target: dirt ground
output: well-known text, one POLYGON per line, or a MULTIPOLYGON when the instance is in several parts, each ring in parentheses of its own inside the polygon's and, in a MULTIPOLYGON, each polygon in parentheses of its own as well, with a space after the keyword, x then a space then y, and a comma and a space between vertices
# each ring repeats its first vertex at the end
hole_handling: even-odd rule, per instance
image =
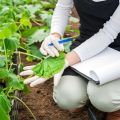
MULTIPOLYGON (((27 95, 22 94, 22 96, 21 96, 23 101, 27 104, 34 114, 36 116, 37 120, 86 120, 82 118, 79 116, 81 116, 79 112, 79 114, 74 113, 76 114, 71 114, 71 113, 65 110, 60 109, 55 103, 52 98, 52 92, 53 84, 52 79, 46 82, 46 83, 35 88, 30 88, 30 93, 27 95)), ((23 105, 20 105, 19 114, 19 120, 33 120, 32 116, 29 113, 23 105)), ((86 114, 82 116, 84 116, 85 117, 87 115, 85 112, 82 114, 86 114)), ((85 119, 87 120, 89 119, 85 119)))

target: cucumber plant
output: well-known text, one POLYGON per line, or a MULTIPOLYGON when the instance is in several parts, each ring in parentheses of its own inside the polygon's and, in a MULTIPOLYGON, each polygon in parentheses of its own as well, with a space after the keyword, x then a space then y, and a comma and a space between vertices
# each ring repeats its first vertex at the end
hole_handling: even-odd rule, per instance
MULTIPOLYGON (((14 95, 15 90, 26 91, 26 87, 23 83, 23 82, 22 78, 14 73, 14 68, 12 67, 14 64, 12 60, 14 55, 14 54, 19 53, 25 54, 35 59, 35 58, 40 59, 38 58, 42 56, 39 51, 33 44, 34 43, 39 41, 39 42, 43 40, 49 32, 50 24, 49 19, 50 21, 51 17, 53 11, 54 5, 46 1, 32 0, 0 0, 0 120, 10 120, 10 116, 9 114, 11 110, 12 106, 12 99, 16 99, 22 102, 28 109, 31 113, 34 118, 35 119, 36 119, 33 114, 26 105, 25 103, 15 96, 14 95), (24 52, 18 51, 19 48, 24 50, 24 52), (40 34, 43 35, 42 38, 39 39, 40 34), (48 12, 44 11, 47 10, 48 12), (49 17, 46 16, 49 15, 49 17), (48 27, 43 27, 46 26, 48 27), (31 54, 34 53, 36 54, 31 54)), ((50 2, 54 3, 52 0, 50 2)))

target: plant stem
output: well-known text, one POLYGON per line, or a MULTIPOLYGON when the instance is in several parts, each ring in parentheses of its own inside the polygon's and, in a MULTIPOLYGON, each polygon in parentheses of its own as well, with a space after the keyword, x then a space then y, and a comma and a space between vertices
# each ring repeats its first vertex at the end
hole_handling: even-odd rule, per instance
POLYGON ((19 55, 19 64, 23 63, 21 62, 21 58, 20 51, 18 57, 19 55))
POLYGON ((34 20, 31 21, 33 22, 39 26, 43 25, 34 20))
POLYGON ((30 56, 40 60, 42 60, 42 58, 35 56, 31 54, 19 51, 17 52, 13 52, 18 54, 20 54, 18 53, 30 56))
POLYGON ((9 69, 9 71, 12 69, 13 63, 11 63, 9 69))
POLYGON ((3 41, 5 54, 6 62, 6 69, 8 69, 8 61, 7 50, 5 44, 5 38, 3 41))
POLYGON ((27 49, 23 48, 25 47, 19 46, 19 48, 24 50, 27 51, 27 49))
POLYGON ((22 101, 22 100, 15 96, 9 96, 10 98, 15 99, 22 103, 27 109, 30 113, 34 119, 35 120, 37 120, 35 116, 28 106, 25 104, 26 103, 22 101))

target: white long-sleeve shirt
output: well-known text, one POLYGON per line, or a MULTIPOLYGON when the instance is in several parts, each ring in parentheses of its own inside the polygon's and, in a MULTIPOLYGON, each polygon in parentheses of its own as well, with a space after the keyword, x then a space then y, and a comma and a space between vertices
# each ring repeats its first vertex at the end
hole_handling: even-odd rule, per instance
MULTIPOLYGON (((99 32, 98 32, 91 37, 76 48, 72 51, 75 51, 78 55, 80 57, 81 61, 83 61, 90 58, 91 57, 97 54, 103 50, 111 44, 117 37, 120 32, 120 3, 119 5, 113 14, 110 18, 110 20, 105 23, 103 28, 100 29, 99 32)), ((73 0, 58 0, 57 5, 56 3, 56 8, 55 8, 52 20, 51 27, 51 33, 57 32, 58 33, 62 36, 64 35, 65 29, 67 25, 70 14, 71 9, 73 6, 73 0)), ((104 1, 106 0, 92 0, 96 2, 104 1)))

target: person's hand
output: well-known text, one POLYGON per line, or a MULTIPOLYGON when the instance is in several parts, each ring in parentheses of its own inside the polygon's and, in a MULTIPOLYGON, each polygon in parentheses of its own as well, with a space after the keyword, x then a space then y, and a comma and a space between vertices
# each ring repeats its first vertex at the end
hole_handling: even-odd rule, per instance
POLYGON ((24 71, 20 73, 21 76, 29 76, 29 75, 33 77, 29 77, 29 78, 25 79, 24 84, 30 84, 30 87, 33 87, 39 84, 44 83, 47 79, 44 78, 41 78, 39 76, 34 75, 34 72, 32 70, 33 67, 35 67, 35 65, 32 65, 32 66, 27 66, 23 68, 24 71), (34 76, 33 75, 34 75, 34 76))
MULTIPOLYGON (((22 76, 28 76, 29 75, 33 77, 28 78, 23 82, 26 84, 30 84, 30 87, 33 87, 39 84, 45 83, 44 82, 48 79, 46 78, 42 78, 38 76, 34 75, 33 70, 32 72, 32 68, 36 65, 31 65, 33 66, 27 66, 23 68, 25 70, 19 74, 22 76)), ((57 86, 59 82, 63 72, 64 72, 65 68, 67 68, 69 65, 67 60, 65 60, 65 64, 62 70, 58 73, 54 75, 54 86, 57 86)))
POLYGON ((46 38, 42 43, 40 48, 40 52, 44 55, 49 55, 53 57, 58 56, 59 56, 59 52, 57 51, 63 51, 64 49, 64 48, 63 44, 59 44, 58 42, 60 39, 60 35, 58 34, 52 34, 47 37, 46 38), (53 46, 47 46, 51 43, 53 43, 53 46))

